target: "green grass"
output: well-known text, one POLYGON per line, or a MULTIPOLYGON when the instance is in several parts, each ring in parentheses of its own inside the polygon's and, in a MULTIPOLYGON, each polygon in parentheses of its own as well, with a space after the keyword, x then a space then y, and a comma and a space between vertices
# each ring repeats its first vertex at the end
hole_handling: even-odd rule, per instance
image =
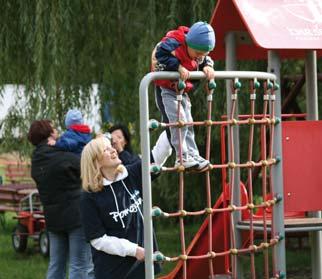
MULTIPOLYGON (((11 233, 17 221, 12 218, 13 214, 6 214, 6 224, 5 229, 0 225, 0 279, 44 279, 47 270, 48 262, 38 251, 37 243, 31 239, 28 240, 28 245, 27 250, 24 254, 19 254, 14 251, 11 242, 11 233)), ((160 251, 166 255, 172 257, 180 254, 179 226, 169 221, 155 222, 155 227, 160 251)), ((286 254, 288 278, 295 279, 307 279, 311 278, 311 274, 310 249, 306 248, 300 250, 287 248, 286 254)), ((199 228, 201 222, 196 219, 190 219, 185 225, 186 243, 187 248, 195 233, 199 228)), ((256 255, 256 266, 257 278, 262 278, 263 262, 262 252, 256 255)), ((249 271, 250 268, 248 256, 243 256, 243 262, 245 273, 245 279, 250 278, 249 271)), ((162 275, 167 274, 175 267, 176 263, 164 263, 162 275)), ((290 239, 290 246, 296 246, 296 239, 290 239)))
MULTIPOLYGON (((293 279, 308 279, 312 278, 311 271, 311 267, 310 250, 307 242, 302 249, 297 249, 297 238, 288 238, 288 243, 286 251, 286 262, 288 278, 293 279)), ((167 256, 175 257, 181 254, 180 249, 179 228, 179 224, 174 224, 166 219, 161 222, 156 222, 155 227, 160 251, 167 256)), ((188 247, 190 242, 200 226, 200 216, 185 222, 185 229, 186 247, 188 247)), ((256 254, 255 260, 256 278, 263 278, 264 262, 263 258, 263 253, 260 252, 256 254)), ((244 272, 244 279, 251 278, 250 273, 250 256, 242 256, 242 261, 244 272)), ((164 263, 162 273, 159 275, 166 275, 174 268, 177 263, 164 263)), ((270 264, 272 260, 271 254, 269 257, 270 264)), ((270 272, 272 270, 270 266, 270 272)))
MULTIPOLYGON (((162 219, 162 221, 159 220, 154 223, 158 244, 159 250, 165 255, 171 257, 177 256, 181 254, 180 237, 179 224, 175 224, 169 219, 162 219)), ((200 217, 189 217, 188 221, 185 222, 185 244, 187 249, 191 241, 201 225, 201 221, 200 217)), ((176 266, 177 262, 165 262, 162 267, 162 271, 159 276, 166 275, 176 266)))
MULTIPOLYGON (((297 250, 291 249, 286 249, 286 255, 287 277, 289 279, 308 279, 312 278, 311 272, 310 259, 310 249, 297 250)), ((264 278, 264 258, 263 253, 258 253, 255 258, 255 262, 256 278, 264 278)), ((244 279, 251 278, 250 269, 250 256, 243 256, 243 261, 244 279)), ((270 273, 270 276, 272 276, 272 269, 271 265, 272 261, 271 250, 269 250, 269 261, 270 265, 269 269, 270 273)))

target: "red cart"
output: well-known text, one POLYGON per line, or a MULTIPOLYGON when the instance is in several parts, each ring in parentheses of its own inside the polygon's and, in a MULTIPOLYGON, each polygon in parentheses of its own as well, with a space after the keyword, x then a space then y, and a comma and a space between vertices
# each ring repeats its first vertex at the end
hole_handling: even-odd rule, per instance
POLYGON ((26 193, 26 196, 20 200, 19 210, 14 218, 18 220, 18 223, 14 229, 12 235, 12 244, 14 249, 18 252, 24 252, 27 247, 28 237, 38 242, 40 253, 44 256, 48 256, 49 252, 49 241, 48 232, 46 231, 45 218, 44 220, 43 209, 39 197, 38 191, 34 189, 32 190, 28 189, 26 193))

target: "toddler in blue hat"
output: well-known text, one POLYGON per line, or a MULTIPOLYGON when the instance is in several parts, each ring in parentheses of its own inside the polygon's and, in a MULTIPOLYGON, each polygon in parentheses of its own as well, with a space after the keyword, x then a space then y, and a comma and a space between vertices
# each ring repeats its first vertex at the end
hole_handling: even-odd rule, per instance
MULTIPOLYGON (((204 22, 198 22, 189 27, 181 26, 176 30, 169 31, 155 47, 152 54, 152 71, 178 71, 181 79, 186 82, 186 87, 182 96, 181 109, 181 119, 185 122, 193 122, 191 111, 191 104, 188 93, 194 90, 196 82, 189 81, 190 71, 194 71, 201 70, 205 73, 207 80, 213 79, 215 75, 212 59, 208 56, 209 52, 215 48, 215 34, 213 28, 208 24, 204 22)), ((155 82, 156 88, 156 103, 162 115, 162 121, 168 123, 177 121, 177 110, 178 102, 176 96, 176 81, 170 80, 158 80, 155 82)), ((182 146, 183 164, 185 168, 203 169, 209 165, 209 161, 200 156, 198 148, 195 142, 194 130, 192 126, 185 126, 181 128, 182 134, 182 146)), ((168 138, 177 155, 176 166, 179 166, 179 137, 175 127, 170 127, 167 131, 168 138)))
POLYGON ((56 142, 49 143, 50 145, 54 145, 66 151, 72 152, 80 155, 82 151, 84 146, 92 139, 91 132, 89 126, 84 123, 83 117, 80 111, 76 109, 70 109, 67 113, 65 119, 65 125, 67 129, 56 142))

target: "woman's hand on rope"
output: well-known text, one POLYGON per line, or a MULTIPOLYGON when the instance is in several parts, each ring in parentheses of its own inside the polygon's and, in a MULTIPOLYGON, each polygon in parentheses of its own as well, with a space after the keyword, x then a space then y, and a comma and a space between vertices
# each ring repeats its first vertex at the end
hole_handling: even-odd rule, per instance
POLYGON ((137 260, 142 261, 144 260, 145 256, 145 249, 139 246, 137 246, 136 252, 135 256, 137 260))
POLYGON ((206 78, 207 80, 211 80, 215 78, 215 72, 213 68, 209 66, 205 66, 203 69, 204 74, 205 72, 206 78))
POLYGON ((187 81, 185 80, 189 79, 190 75, 190 73, 186 68, 181 65, 179 65, 178 69, 180 76, 180 77, 183 81, 187 81))

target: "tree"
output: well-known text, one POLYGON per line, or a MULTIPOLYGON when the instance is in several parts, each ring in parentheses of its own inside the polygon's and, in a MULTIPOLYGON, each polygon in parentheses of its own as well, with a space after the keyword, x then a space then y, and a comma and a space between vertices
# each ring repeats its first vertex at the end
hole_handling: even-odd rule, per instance
POLYGON ((114 120, 132 124, 137 131, 139 125, 138 86, 141 79, 149 70, 150 54, 155 44, 167 30, 182 25, 189 25, 196 20, 208 20, 215 5, 215 1, 200 0, 196 1, 154 1, 97 0, 91 1, 62 0, 14 1, 2 0, 0 15, 0 85, 11 84, 23 85, 25 90, 16 94, 17 102, 1 125, 4 133, 1 146, 1 150, 17 150, 29 153, 25 135, 32 120, 42 118, 51 118, 62 128, 65 111, 72 107, 78 107, 85 111, 89 108, 91 87, 94 83, 99 84, 99 101, 103 104, 110 101, 113 105, 111 112, 114 120), (17 142, 17 134, 21 140, 17 142))

